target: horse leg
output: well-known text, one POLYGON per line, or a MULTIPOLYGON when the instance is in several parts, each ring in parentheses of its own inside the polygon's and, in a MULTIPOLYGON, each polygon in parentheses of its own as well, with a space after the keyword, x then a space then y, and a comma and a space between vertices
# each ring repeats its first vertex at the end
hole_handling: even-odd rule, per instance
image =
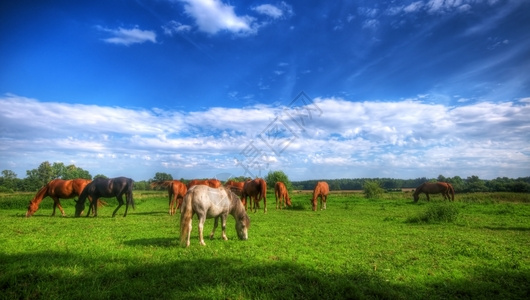
POLYGON ((169 215, 173 215, 173 208, 172 210, 173 206, 173 200, 170 194, 169 197, 169 215))
POLYGON ((202 217, 199 217, 199 223, 198 227, 199 231, 199 239, 200 245, 204 246, 206 245, 204 241, 203 234, 204 223, 206 218, 206 216, 202 217))
POLYGON ((326 209, 327 196, 322 196, 323 198, 323 210, 327 210, 326 209))
MULTIPOLYGON (((56 204, 59 209, 60 210, 63 217, 66 216, 65 212, 62 206, 61 205, 59 198, 58 197, 57 202, 56 204)), ((54 212, 55 214, 55 211, 54 212)))
POLYGON ((97 200, 95 201, 92 199, 95 197, 88 196, 89 200, 89 208, 87 212, 86 217, 89 217, 91 212, 93 212, 94 217, 98 216, 97 215, 97 200), (94 203, 96 203, 96 205, 94 209, 94 205, 93 207, 94 203))
POLYGON ((222 225, 221 223, 222 227, 222 236, 223 240, 228 240, 227 236, 226 235, 226 225, 227 215, 223 214, 221 216, 222 225))
POLYGON ((427 198, 427 202, 428 200, 430 203, 430 198, 428 193, 425 193, 427 198))
POLYGON ((53 201, 54 201, 52 215, 50 216, 55 216, 57 204, 59 200, 58 198, 54 197, 52 197, 53 201))
MULTIPOLYGON (((115 215, 120 208, 124 203, 122 196, 123 195, 119 195, 117 198, 118 202, 118 206, 114 211, 112 215, 112 217, 115 217, 115 215)), ((126 216, 127 210, 127 208, 125 214, 124 216, 126 216)), ((125 206, 128 207, 128 206, 129 205, 125 206)))
POLYGON ((211 241, 214 237, 214 234, 216 229, 218 226, 218 222, 219 216, 217 216, 216 218, 215 216, 214 222, 214 226, 212 231, 210 235, 210 236, 211 241))

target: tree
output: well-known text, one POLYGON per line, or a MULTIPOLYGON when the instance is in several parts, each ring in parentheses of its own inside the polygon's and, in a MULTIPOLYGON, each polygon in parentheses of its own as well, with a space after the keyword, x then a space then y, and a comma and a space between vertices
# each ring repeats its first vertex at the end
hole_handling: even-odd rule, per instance
POLYGON ((171 174, 169 174, 161 172, 156 172, 154 178, 150 181, 166 181, 173 180, 173 178, 171 174))
POLYGON ((0 185, 1 191, 6 191, 12 192, 12 191, 16 190, 17 182, 18 181, 17 174, 10 170, 4 170, 1 172, 2 176, 0 178, 0 185))
POLYGON ((269 171, 268 175, 265 178, 268 187, 273 189, 277 181, 278 182, 283 182, 288 190, 289 191, 291 191, 293 187, 291 182, 286 174, 282 171, 269 171))
POLYGON ((108 178, 108 177, 102 174, 98 174, 94 176, 94 179, 99 178, 109 179, 108 178))
POLYGON ((45 185, 50 181, 55 178, 54 171, 51 164, 47 161, 41 163, 37 169, 27 170, 26 173, 27 175, 26 180, 27 178, 26 186, 32 190, 36 190, 45 185))
POLYGON ((466 181, 466 190, 469 192, 484 192, 488 190, 483 180, 479 179, 479 177, 474 175, 472 176, 467 178, 466 181))

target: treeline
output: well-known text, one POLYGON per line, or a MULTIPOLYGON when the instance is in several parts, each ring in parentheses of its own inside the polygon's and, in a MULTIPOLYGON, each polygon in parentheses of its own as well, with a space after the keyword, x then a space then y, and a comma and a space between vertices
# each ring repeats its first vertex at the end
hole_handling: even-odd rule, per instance
MULTIPOLYGON (((366 182, 377 182, 380 187, 388 191, 399 190, 403 188, 415 188, 426 181, 442 181, 451 183, 456 192, 515 192, 526 193, 530 192, 530 177, 526 177, 514 179, 505 177, 488 180, 481 179, 477 176, 471 176, 464 179, 458 176, 452 177, 445 177, 439 174, 438 178, 428 178, 424 177, 413 179, 374 178, 340 179, 326 179, 332 191, 347 190, 362 190, 366 182)), ((64 180, 79 178, 92 179, 107 176, 100 174, 93 176, 87 171, 73 165, 66 166, 62 163, 50 163, 46 161, 40 164, 38 168, 26 171, 26 178, 20 179, 12 170, 2 170, 0 178, 0 192, 12 192, 21 191, 32 192, 36 191, 53 179, 59 178, 64 180)), ((275 181, 282 181, 287 184, 289 189, 302 190, 312 190, 318 180, 295 181, 291 182, 285 173, 280 171, 270 172, 265 178, 270 189, 274 187, 275 181)), ((148 180, 136 181, 134 186, 135 190, 151 190, 150 183, 154 181, 172 180, 174 179, 170 174, 157 172, 154 177, 148 180)), ((240 182, 247 179, 241 176, 233 179, 240 182)), ((181 178, 185 184, 188 180, 181 178)))
MULTIPOLYGON (((428 178, 424 177, 413 179, 375 178, 341 179, 335 179, 325 180, 329 185, 331 190, 337 191, 342 190, 363 190, 364 182, 378 182, 381 187, 387 191, 400 190, 403 188, 415 188, 424 182, 433 181, 440 181, 447 182, 452 184, 456 192, 511 192, 526 193, 530 192, 530 177, 525 177, 514 179, 505 177, 488 180, 481 179, 477 176, 471 176, 464 179, 458 176, 452 177, 445 177, 439 174, 438 178, 428 178)), ((292 181, 293 189, 304 190, 312 190, 318 180, 307 180, 305 181, 292 181)))

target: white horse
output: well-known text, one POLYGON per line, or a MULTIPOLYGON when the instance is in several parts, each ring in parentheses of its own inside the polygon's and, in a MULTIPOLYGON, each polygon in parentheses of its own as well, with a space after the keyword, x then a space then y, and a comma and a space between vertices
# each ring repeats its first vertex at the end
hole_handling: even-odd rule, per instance
POLYGON ((229 213, 236 219, 236 231, 240 240, 248 240, 248 229, 250 225, 250 220, 240 199, 235 194, 225 187, 213 188, 203 185, 196 185, 189 189, 184 197, 181 210, 180 232, 181 230, 180 241, 181 246, 186 247, 190 246, 190 238, 192 227, 192 220, 193 214, 197 214, 199 222, 199 240, 201 245, 205 245, 203 237, 203 231, 204 223, 207 218, 215 218, 214 227, 210 235, 210 239, 213 239, 214 233, 218 225, 218 219, 221 218, 222 224, 222 238, 227 241, 226 230, 226 220, 229 213))

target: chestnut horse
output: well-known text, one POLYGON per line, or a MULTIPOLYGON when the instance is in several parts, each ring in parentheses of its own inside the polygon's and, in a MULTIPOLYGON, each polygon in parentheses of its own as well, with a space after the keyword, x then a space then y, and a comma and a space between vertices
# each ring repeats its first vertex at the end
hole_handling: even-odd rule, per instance
POLYGON ((193 179, 195 180, 191 180, 187 185, 188 190, 189 189, 195 185, 205 185, 209 186, 213 188, 218 188, 222 186, 222 184, 219 180, 215 179, 205 179, 201 180, 197 179, 193 179))
POLYGON ((451 184, 444 182, 426 182, 417 187, 413 194, 414 202, 417 202, 419 199, 419 194, 425 193, 428 201, 430 201, 429 194, 437 194, 441 193, 444 199, 454 201, 454 190, 451 184))
POLYGON ((236 195, 241 196, 241 195, 245 182, 237 182, 232 180, 228 180, 225 184, 225 187, 229 188, 230 190, 236 194, 236 195))
POLYGON ((321 210, 325 210, 326 209, 326 205, 327 197, 329 193, 329 187, 327 183, 328 182, 321 181, 316 183, 316 185, 313 192, 313 195, 311 203, 312 203, 312 210, 315 211, 317 210, 317 197, 320 197, 320 204, 321 210))
MULTIPOLYGON (((74 179, 70 180, 54 179, 46 184, 45 186, 38 191, 35 197, 31 200, 26 213, 26 217, 32 216, 38 209, 41 201, 48 196, 52 198, 54 201, 52 216, 54 216, 56 211, 56 206, 60 209, 62 216, 65 216, 65 212, 60 203, 60 198, 67 199, 73 198, 80 195, 87 184, 88 184, 92 181, 88 179, 74 179)), ((101 206, 105 202, 98 201, 98 205, 101 206)))
POLYGON ((282 209, 282 206, 285 206, 285 203, 288 207, 292 206, 291 200, 289 197, 287 189, 284 183, 282 182, 276 182, 275 187, 276 208, 277 210, 278 208, 282 209))
MULTIPOLYGON (((123 197, 124 193, 126 196, 126 207, 124 217, 127 215, 129 204, 132 205, 133 209, 135 208, 133 197, 133 180, 125 177, 118 177, 109 179, 103 178, 97 178, 95 179, 87 185, 79 197, 79 199, 76 203, 76 209, 75 216, 79 217, 85 206, 85 202, 87 198, 98 199, 102 197, 116 197, 118 201, 118 206, 114 211, 112 215, 114 217, 119 208, 124 204, 123 197)), ((94 216, 97 217, 97 206, 92 201, 87 214, 87 218, 89 215, 91 210, 94 209, 94 216)))
POLYGON ((203 234, 204 221, 208 218, 215 218, 214 227, 210 235, 210 239, 213 239, 214 234, 218 224, 218 219, 221 218, 222 232, 222 238, 227 241, 226 230, 226 223, 228 214, 230 214, 236 219, 236 231, 240 240, 248 240, 248 229, 250 225, 250 220, 239 198, 226 187, 213 188, 203 185, 198 185, 189 189, 183 200, 180 227, 180 245, 187 248, 190 244, 190 238, 192 226, 192 218, 194 214, 197 214, 199 221, 198 230, 199 228, 199 240, 201 245, 205 245, 203 234))
POLYGON ((154 182, 150 184, 151 188, 159 186, 168 188, 169 208, 169 214, 174 215, 179 208, 180 208, 182 204, 182 200, 187 191, 187 188, 185 184, 177 180, 169 180, 165 181, 154 182))
POLYGON ((253 207, 255 213, 259 207, 259 202, 262 198, 264 201, 264 213, 268 212, 267 211, 266 204, 266 193, 267 189, 266 180, 259 178, 253 180, 249 180, 244 183, 243 189, 241 195, 241 201, 247 210, 247 197, 251 198, 250 199, 251 211, 253 207))

